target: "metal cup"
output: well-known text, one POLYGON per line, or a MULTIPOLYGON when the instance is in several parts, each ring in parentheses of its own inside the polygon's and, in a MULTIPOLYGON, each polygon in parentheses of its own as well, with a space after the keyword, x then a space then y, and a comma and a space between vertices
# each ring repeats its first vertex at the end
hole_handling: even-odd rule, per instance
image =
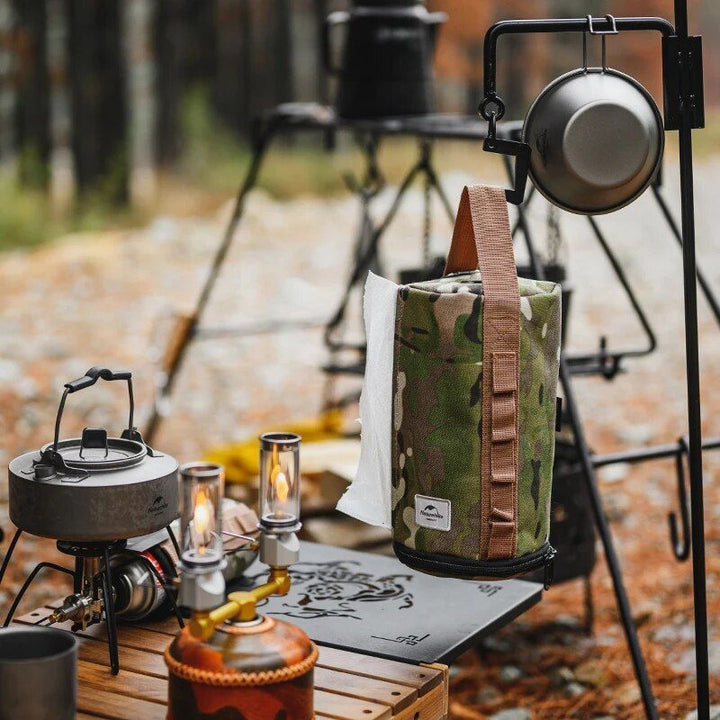
POLYGON ((78 642, 72 633, 53 628, 14 626, 0 629, 0 720, 74 720, 76 712, 78 642))
POLYGON ((526 118, 523 131, 524 139, 531 146, 530 175, 538 190, 550 201, 568 211, 584 214, 601 214, 618 209, 630 203, 647 188, 659 168, 664 148, 664 133, 661 115, 652 97, 642 85, 629 76, 609 68, 583 68, 558 78, 543 90, 531 107, 526 118))

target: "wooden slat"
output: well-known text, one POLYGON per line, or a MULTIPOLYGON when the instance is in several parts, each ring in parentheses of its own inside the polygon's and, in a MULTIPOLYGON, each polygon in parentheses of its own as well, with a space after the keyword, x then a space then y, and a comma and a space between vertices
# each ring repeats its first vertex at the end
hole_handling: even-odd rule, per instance
POLYGON ((78 688, 78 710, 112 720, 165 720, 166 712, 166 707, 160 704, 116 694, 113 692, 91 687, 81 682, 78 688))
POLYGON ((420 698, 412 705, 393 716, 393 720, 437 720, 447 717, 447 698, 442 684, 434 688, 424 696, 420 698))
POLYGON ((76 714, 75 719, 76 720, 98 720, 99 716, 83 712, 81 712, 76 714))
POLYGON ((442 710, 442 717, 445 718, 449 713, 449 703, 450 681, 449 667, 447 665, 439 663, 422 663, 421 667, 438 670, 442 675, 443 681, 441 686, 442 688, 442 695, 444 699, 444 704, 442 710))
POLYGON ((443 673, 438 669, 369 656, 329 647, 321 645, 318 666, 342 671, 370 678, 376 678, 416 688, 420 696, 443 682, 443 673))
MULTIPOLYGON (((168 635, 148 629, 142 629, 132 626, 119 626, 118 631, 118 644, 120 648, 127 647, 149 652, 163 654, 170 643, 170 639, 168 635)), ((106 628, 104 623, 97 623, 75 633, 80 637, 90 638, 103 642, 107 642, 106 628)), ((38 618, 34 613, 29 613, 20 617, 16 621, 23 624, 34 624, 38 618)), ((70 631, 73 622, 56 623, 53 627, 70 631)))
POLYGON ((389 707, 361 699, 353 698, 317 690, 314 694, 314 702, 316 714, 337 720, 392 720, 392 712, 389 707))
POLYGON ((118 674, 109 679, 107 667, 84 660, 80 660, 78 664, 78 678, 81 685, 102 690, 112 688, 112 693, 162 704, 167 704, 167 682, 163 679, 137 673, 121 668, 118 674))
MULTIPOLYGON (((163 679, 167 678, 168 672, 163 657, 159 654, 138 650, 134 648, 122 647, 119 652, 120 665, 125 670, 163 679)), ((110 664, 107 643, 88 638, 80 638, 79 658, 108 668, 110 664)))
POLYGON ((180 628, 177 620, 174 615, 163 620, 149 624, 138 623, 132 625, 136 628, 164 634, 173 637, 179 632, 180 628))
POLYGON ((390 706, 394 714, 410 705, 417 700, 418 695, 415 689, 407 686, 330 669, 316 666, 314 676, 314 684, 316 689, 373 701, 377 703, 390 706))

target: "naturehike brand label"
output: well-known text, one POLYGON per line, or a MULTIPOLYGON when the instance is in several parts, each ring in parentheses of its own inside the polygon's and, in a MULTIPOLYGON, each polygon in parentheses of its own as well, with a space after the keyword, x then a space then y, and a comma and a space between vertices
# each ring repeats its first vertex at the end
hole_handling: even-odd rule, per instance
POLYGON ((434 529, 444 531, 449 531, 451 526, 451 502, 447 500, 415 494, 415 522, 419 527, 434 529))
POLYGON ((166 511, 168 507, 168 503, 162 495, 156 497, 147 509, 147 513, 153 516, 157 516, 161 514, 166 511))

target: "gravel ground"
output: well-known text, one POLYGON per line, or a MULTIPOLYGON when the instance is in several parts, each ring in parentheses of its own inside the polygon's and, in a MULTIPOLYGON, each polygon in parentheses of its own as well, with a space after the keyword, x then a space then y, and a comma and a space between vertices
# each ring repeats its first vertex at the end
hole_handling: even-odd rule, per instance
MULTIPOLYGON (((214 216, 193 218, 159 217, 143 229, 66 237, 34 251, 0 255, 0 283, 5 293, 0 323, 0 420, 3 431, 0 464, 49 440, 61 385, 97 364, 134 370, 140 427, 148 414, 167 320, 174 311, 191 309, 230 210, 229 204, 214 216)), ((464 655, 453 669, 452 718, 480 719, 507 710, 503 718, 640 718, 641 712, 603 561, 592 576, 597 613, 596 634, 586 637, 581 630, 582 594, 578 582, 552 588, 543 603, 477 650, 464 655)), ((652 320, 659 350, 649 357, 627 362, 627 372, 611 382, 580 378, 575 385, 593 448, 601 452, 675 440, 685 428, 684 365, 680 253, 648 194, 632 206, 600 221, 652 320)), ((207 448, 253 434, 257 428, 313 415, 320 408, 324 381, 318 368, 327 358, 320 330, 295 330, 272 335, 196 342, 189 354, 166 421, 154 444, 184 461, 198 458, 207 448)), ((255 192, 204 321, 206 326, 235 325, 275 318, 325 318, 339 299, 349 267, 357 207, 351 199, 302 198, 281 204, 255 192)), ((675 563, 670 553, 666 515, 676 504, 672 463, 657 462, 640 467, 607 469, 601 478, 663 718, 683 717, 693 706, 692 607, 690 566, 675 563)), ((563 216, 564 254, 575 291, 569 330, 571 348, 594 350, 600 335, 607 335, 610 349, 642 344, 629 307, 583 218, 563 216)), ((715 701, 720 697, 720 525, 719 456, 706 455, 708 573, 715 701)), ((711 283, 720 292, 720 245, 715 230, 720 220, 715 184, 720 182, 720 162, 702 163, 697 176, 698 252, 711 283)), ((705 303, 700 301, 705 433, 720 435, 720 332, 705 303)), ((63 434, 69 435, 87 424, 119 428, 125 416, 122 393, 107 385, 72 397, 63 434)), ((419 261, 422 194, 412 191, 387 236, 383 252, 389 272, 419 261)), ((37 559, 55 557, 52 542, 28 538, 0 595, 1 609, 37 559)), ((58 594, 57 585, 40 583, 28 598, 26 608, 58 594)), ((434 225, 433 248, 444 252, 450 227, 442 220, 434 225)), ((470 178, 457 173, 443 178, 452 198, 470 178)), ((0 488, 0 525, 9 531, 4 470, 0 488)), ((530 214, 544 238, 544 205, 538 201, 530 214)), ((666 195, 675 200, 678 180, 668 167, 666 195)), ((378 211, 390 202, 390 190, 377 199, 378 211)))

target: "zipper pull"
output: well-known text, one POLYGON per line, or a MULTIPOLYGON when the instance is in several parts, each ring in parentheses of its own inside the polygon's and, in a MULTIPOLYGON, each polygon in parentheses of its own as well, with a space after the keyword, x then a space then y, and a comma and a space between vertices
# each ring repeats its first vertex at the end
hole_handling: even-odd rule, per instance
POLYGON ((554 576, 554 560, 556 552, 553 550, 549 555, 546 560, 544 568, 544 589, 545 591, 549 590, 553 582, 554 576))

